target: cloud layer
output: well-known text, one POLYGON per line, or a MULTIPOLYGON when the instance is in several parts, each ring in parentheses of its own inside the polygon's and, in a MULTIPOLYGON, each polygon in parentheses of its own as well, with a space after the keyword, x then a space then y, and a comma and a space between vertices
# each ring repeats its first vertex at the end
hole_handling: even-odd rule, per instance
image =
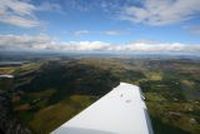
POLYGON ((200 53, 200 45, 198 44, 193 44, 171 43, 164 43, 142 42, 136 42, 125 44, 112 44, 107 42, 97 41, 79 41, 81 42, 76 41, 62 42, 55 39, 53 39, 46 35, 39 35, 35 36, 23 35, 0 35, 0 50, 26 50, 37 51, 46 50, 62 52, 72 51, 73 52, 90 52, 94 51, 103 52, 152 52, 170 52, 191 53, 200 53))
POLYGON ((34 27, 39 25, 39 22, 36 18, 34 14, 34 12, 36 9, 37 8, 33 5, 29 3, 21 1, 15 0, 1 0, 0 9, 0 22, 17 26, 24 27, 34 27))
POLYGON ((200 13, 200 1, 198 0, 145 0, 142 2, 142 6, 138 6, 134 5, 130 6, 127 6, 122 10, 121 19, 128 20, 133 22, 146 24, 155 25, 163 25, 170 24, 174 23, 181 22, 194 18, 196 15, 200 13))
POLYGON ((41 5, 36 6, 27 1, 13 0, 1 0, 0 9, 0 22, 7 24, 13 25, 15 26, 28 28, 37 27, 41 25, 41 23, 37 17, 36 17, 35 13, 41 11, 57 11, 61 12, 61 8, 60 5, 46 2, 42 3, 41 4, 41 5))
MULTIPOLYGON (((77 10, 86 11, 98 8, 103 11, 106 11, 106 13, 110 13, 112 17, 120 16, 119 18, 123 20, 127 20, 136 23, 140 23, 152 25, 163 25, 172 24, 189 20, 198 16, 200 12, 200 0, 145 0, 139 1, 138 0, 139 4, 129 0, 124 0, 123 2, 120 0, 112 0, 108 1, 104 0, 97 0, 97 2, 85 3, 85 1, 77 1, 71 0, 73 1, 68 1, 63 3, 73 9, 74 8, 77 10)), ((31 1, 27 0, 1 0, 0 9, 0 22, 20 27, 30 28, 32 27, 36 27, 41 25, 40 19, 37 17, 36 12, 42 12, 46 11, 63 13, 64 11, 62 8, 62 6, 56 3, 52 3, 47 1, 42 2, 38 5, 34 5, 31 1)), ((111 34, 116 34, 110 32, 111 34)))

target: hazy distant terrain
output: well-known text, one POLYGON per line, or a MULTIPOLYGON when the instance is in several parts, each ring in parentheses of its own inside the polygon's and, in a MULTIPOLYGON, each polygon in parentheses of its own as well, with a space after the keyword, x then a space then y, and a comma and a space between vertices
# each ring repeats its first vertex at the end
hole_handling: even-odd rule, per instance
MULTIPOLYGON (((200 60, 197 58, 176 57, 164 58, 152 57, 148 58, 146 57, 140 58, 136 57, 104 56, 86 56, 82 59, 81 56, 62 56, 54 55, 52 56, 29 56, 26 58, 23 56, 15 57, 2 57, 1 61, 20 61, 20 64, 8 64, 0 65, 0 74, 11 74, 15 76, 14 83, 11 89, 5 89, 6 85, 5 84, 0 85, 0 99, 3 98, 0 102, 0 108, 4 110, 5 116, 10 122, 14 124, 12 120, 16 119, 23 128, 29 130, 28 133, 48 133, 56 128, 68 120, 119 84, 120 81, 123 81, 139 85, 142 89, 145 95, 155 134, 185 134, 187 133, 196 134, 200 133, 200 60), (9 105, 4 105, 5 102, 9 105)), ((5 125, 1 125, 0 131, 4 132, 6 127, 5 125)))

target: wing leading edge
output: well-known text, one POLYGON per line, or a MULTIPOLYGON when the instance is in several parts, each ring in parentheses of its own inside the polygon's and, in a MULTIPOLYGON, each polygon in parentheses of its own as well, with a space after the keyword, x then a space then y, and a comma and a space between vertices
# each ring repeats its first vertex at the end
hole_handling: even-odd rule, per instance
POLYGON ((53 134, 153 134, 153 132, 151 124, 147 110, 147 108, 143 100, 144 98, 141 92, 139 87, 131 84, 121 82, 119 86, 115 88, 107 94, 97 101, 80 113, 67 122, 62 125, 58 128, 51 133, 53 134))

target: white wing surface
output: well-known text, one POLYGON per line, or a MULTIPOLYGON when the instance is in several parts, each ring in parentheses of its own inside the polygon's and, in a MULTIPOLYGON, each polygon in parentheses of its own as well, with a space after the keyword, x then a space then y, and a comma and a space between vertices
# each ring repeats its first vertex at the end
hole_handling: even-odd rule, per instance
POLYGON ((147 111, 147 108, 143 100, 144 97, 142 95, 139 87, 134 85, 121 82, 119 86, 115 88, 90 106, 77 115, 67 122, 52 132, 52 134, 153 134, 151 125, 147 111))

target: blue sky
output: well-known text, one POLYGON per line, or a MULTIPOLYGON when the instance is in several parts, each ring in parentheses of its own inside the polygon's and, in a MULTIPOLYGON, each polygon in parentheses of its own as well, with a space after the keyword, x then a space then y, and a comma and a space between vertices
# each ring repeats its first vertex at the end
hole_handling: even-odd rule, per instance
POLYGON ((94 51, 113 51, 126 51, 127 49, 133 51, 161 51, 163 50, 180 52, 200 52, 200 0, 41 0, 1 0, 3 4, 0 5, 0 49, 38 49, 36 50, 47 49, 59 51, 65 50, 68 51, 94 51))

